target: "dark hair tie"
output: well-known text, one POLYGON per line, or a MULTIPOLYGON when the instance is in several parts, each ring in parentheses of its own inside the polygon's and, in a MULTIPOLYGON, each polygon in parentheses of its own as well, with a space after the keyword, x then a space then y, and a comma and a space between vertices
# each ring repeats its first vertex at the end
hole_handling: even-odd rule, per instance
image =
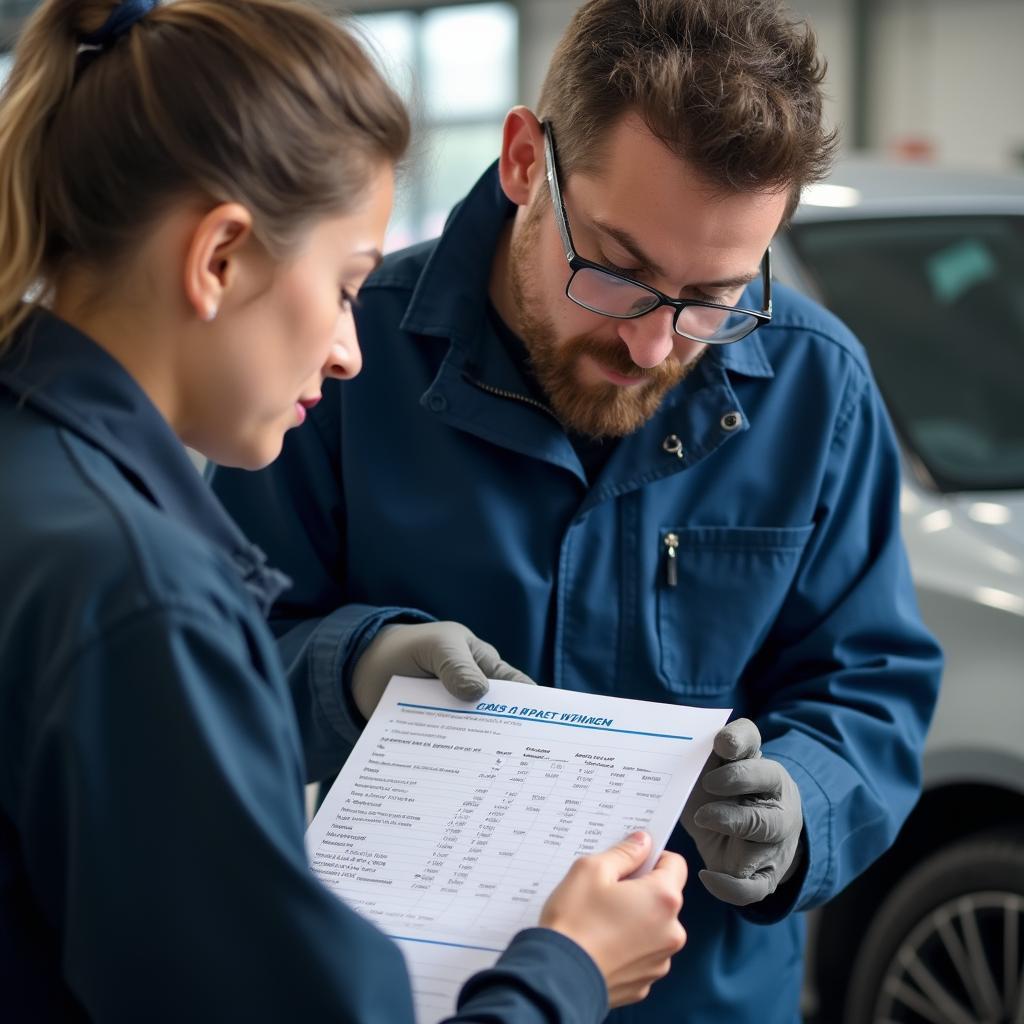
POLYGON ((79 43, 88 46, 104 47, 114 42, 127 32, 137 22, 158 5, 158 0, 125 0, 114 8, 104 23, 95 32, 79 35, 79 43))

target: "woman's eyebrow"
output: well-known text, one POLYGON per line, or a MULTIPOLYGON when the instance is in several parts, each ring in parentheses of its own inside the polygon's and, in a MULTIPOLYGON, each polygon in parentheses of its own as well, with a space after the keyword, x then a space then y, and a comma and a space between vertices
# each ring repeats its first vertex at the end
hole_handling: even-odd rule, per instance
POLYGON ((379 267, 383 260, 383 256, 380 250, 374 246, 369 248, 358 250, 351 254, 352 257, 359 257, 364 256, 370 259, 373 265, 371 272, 379 267))

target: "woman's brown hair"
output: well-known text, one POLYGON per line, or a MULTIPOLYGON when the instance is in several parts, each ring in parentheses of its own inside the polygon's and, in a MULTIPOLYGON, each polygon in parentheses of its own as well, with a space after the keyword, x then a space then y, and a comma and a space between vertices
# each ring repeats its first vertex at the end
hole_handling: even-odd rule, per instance
POLYGON ((82 44, 120 5, 99 0, 45 0, 29 19, 16 47, 14 64, 0 100, 0 343, 7 341, 30 307, 25 295, 45 297, 58 271, 68 262, 104 269, 127 257, 147 227, 168 203, 193 195, 213 203, 236 201, 250 209, 256 237, 279 259, 314 219, 345 213, 358 204, 378 167, 401 159, 409 140, 409 120, 403 105, 350 33, 311 8, 281 0, 180 0, 153 8, 118 38, 97 48, 82 44))

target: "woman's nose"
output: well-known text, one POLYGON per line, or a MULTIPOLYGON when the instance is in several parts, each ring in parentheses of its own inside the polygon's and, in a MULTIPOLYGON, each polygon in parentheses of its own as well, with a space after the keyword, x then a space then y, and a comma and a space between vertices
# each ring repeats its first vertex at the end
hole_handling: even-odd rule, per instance
POLYGON ((362 367, 362 356, 354 326, 352 324, 347 330, 343 330, 336 339, 329 352, 323 368, 323 376, 343 380, 354 378, 360 371, 362 367))

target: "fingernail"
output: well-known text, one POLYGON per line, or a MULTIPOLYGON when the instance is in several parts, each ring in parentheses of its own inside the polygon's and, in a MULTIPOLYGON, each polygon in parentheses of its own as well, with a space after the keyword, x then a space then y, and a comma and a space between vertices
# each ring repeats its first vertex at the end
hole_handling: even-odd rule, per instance
POLYGON ((640 831, 636 831, 627 836, 627 841, 639 845, 644 843, 647 837, 647 833, 640 831))

